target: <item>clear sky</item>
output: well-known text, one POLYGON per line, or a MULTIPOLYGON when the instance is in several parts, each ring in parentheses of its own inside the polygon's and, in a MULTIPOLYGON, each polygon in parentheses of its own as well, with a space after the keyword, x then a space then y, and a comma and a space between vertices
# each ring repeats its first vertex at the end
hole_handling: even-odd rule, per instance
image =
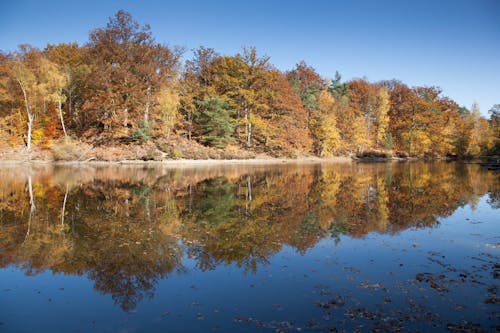
POLYGON ((323 1, 317 0, 191 1, 187 0, 167 1, 112 1, 98 0, 76 1, 52 1, 0 0, 0 50, 14 51, 18 44, 27 43, 43 48, 47 43, 71 42, 86 43, 90 29, 105 26, 110 16, 120 9, 125 9, 141 24, 149 23, 157 42, 183 46, 190 50, 201 45, 214 48, 222 54, 235 54, 244 46, 255 46, 260 53, 268 55, 275 66, 283 70, 289 69, 303 59, 325 77, 332 77, 337 69, 347 79, 365 77, 371 81, 396 78, 410 85, 435 85, 441 87, 447 96, 468 107, 475 101, 479 102, 483 115, 494 104, 500 104, 500 0, 421 0, 323 1))

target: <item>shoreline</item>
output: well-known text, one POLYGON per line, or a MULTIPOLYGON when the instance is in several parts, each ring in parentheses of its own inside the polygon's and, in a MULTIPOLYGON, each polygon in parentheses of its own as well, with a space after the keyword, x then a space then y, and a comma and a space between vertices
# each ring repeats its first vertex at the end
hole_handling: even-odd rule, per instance
POLYGON ((174 166, 199 166, 222 165, 253 165, 300 164, 308 163, 312 164, 325 163, 352 163, 357 161, 347 156, 341 157, 322 158, 314 157, 292 158, 263 158, 241 159, 191 159, 153 160, 127 160, 111 161, 101 160, 67 161, 39 160, 0 160, 0 166, 15 165, 60 165, 64 166, 68 165, 93 165, 97 166, 102 165, 141 165, 174 166))
POLYGON ((278 157, 260 157, 244 159, 175 159, 153 160, 128 159, 118 160, 97 160, 93 159, 83 160, 66 160, 36 159, 0 159, 0 167, 7 166, 29 165, 72 166, 110 166, 127 165, 150 166, 180 167, 197 166, 236 165, 262 165, 307 164, 337 163, 341 164, 362 163, 389 163, 423 161, 427 162, 438 161, 455 161, 467 164, 483 164, 482 158, 472 160, 464 159, 436 158, 429 159, 425 158, 411 157, 401 158, 397 157, 383 158, 344 156, 340 156, 324 158, 311 156, 311 157, 286 158, 278 157))

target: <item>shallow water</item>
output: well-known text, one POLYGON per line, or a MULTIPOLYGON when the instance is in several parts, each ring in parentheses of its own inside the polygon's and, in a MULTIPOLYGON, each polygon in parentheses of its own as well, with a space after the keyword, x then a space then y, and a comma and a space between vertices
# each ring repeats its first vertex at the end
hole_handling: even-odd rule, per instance
POLYGON ((500 173, 482 169, 478 166, 452 163, 394 163, 390 164, 307 164, 192 167, 178 168, 130 166, 85 167, 0 167, 0 332, 181 332, 406 331, 429 331, 474 332, 499 330, 500 222, 500 173))

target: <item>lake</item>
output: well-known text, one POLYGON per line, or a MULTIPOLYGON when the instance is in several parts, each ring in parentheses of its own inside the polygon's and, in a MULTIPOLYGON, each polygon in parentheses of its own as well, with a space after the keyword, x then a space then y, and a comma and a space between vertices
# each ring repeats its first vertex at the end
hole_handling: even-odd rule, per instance
POLYGON ((82 165, 78 166, 0 166, 0 332, 352 332, 419 331, 468 332, 499 331, 500 173, 486 170, 475 164, 407 162, 403 163, 377 163, 250 165, 218 165, 207 167, 178 167, 129 165, 115 166, 82 165))

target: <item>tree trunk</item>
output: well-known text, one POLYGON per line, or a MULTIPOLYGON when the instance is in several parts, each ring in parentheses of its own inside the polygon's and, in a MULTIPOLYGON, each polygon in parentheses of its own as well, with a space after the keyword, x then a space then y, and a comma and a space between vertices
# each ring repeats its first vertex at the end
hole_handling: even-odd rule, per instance
POLYGON ((30 199, 30 211, 29 215, 27 231, 25 237, 25 242, 28 240, 30 233, 31 222, 36 209, 34 197, 31 174, 28 177, 28 188, 30 199))
POLYGON ((247 128, 247 147, 250 147, 251 145, 252 128, 252 124, 249 122, 248 121, 247 128))
POLYGON ((67 134, 65 126, 64 121, 62 110, 62 104, 61 95, 59 95, 58 102, 59 115, 60 117, 62 127, 65 137, 66 138, 67 138, 67 134))
POLYGON ((28 121, 28 129, 26 147, 27 151, 31 151, 31 138, 32 128, 34 117, 30 106, 29 103, 26 90, 24 85, 22 81, 18 79, 18 82, 20 86, 23 93, 23 94, 28 121))
POLYGON ((246 146, 249 147, 251 146, 251 134, 252 128, 250 120, 249 112, 247 107, 246 106, 244 111, 245 127, 245 138, 246 146))
POLYGON ((69 187, 68 183, 66 186, 66 190, 64 198, 63 203, 61 214, 61 225, 64 225, 65 211, 68 194, 69 187))
POLYGON ((35 116, 30 113, 28 113, 28 122, 27 139, 27 151, 30 151, 31 149, 31 140, 32 128, 34 117, 35 116))
POLYGON ((249 216, 250 202, 251 204, 252 198, 252 188, 251 177, 249 176, 247 176, 246 183, 247 181, 246 187, 245 200, 246 198, 245 211, 245 215, 249 216))
POLYGON ((150 104, 151 86, 149 86, 147 90, 146 96, 147 94, 147 100, 145 109, 144 114, 144 126, 147 126, 149 119, 149 110, 150 104))

